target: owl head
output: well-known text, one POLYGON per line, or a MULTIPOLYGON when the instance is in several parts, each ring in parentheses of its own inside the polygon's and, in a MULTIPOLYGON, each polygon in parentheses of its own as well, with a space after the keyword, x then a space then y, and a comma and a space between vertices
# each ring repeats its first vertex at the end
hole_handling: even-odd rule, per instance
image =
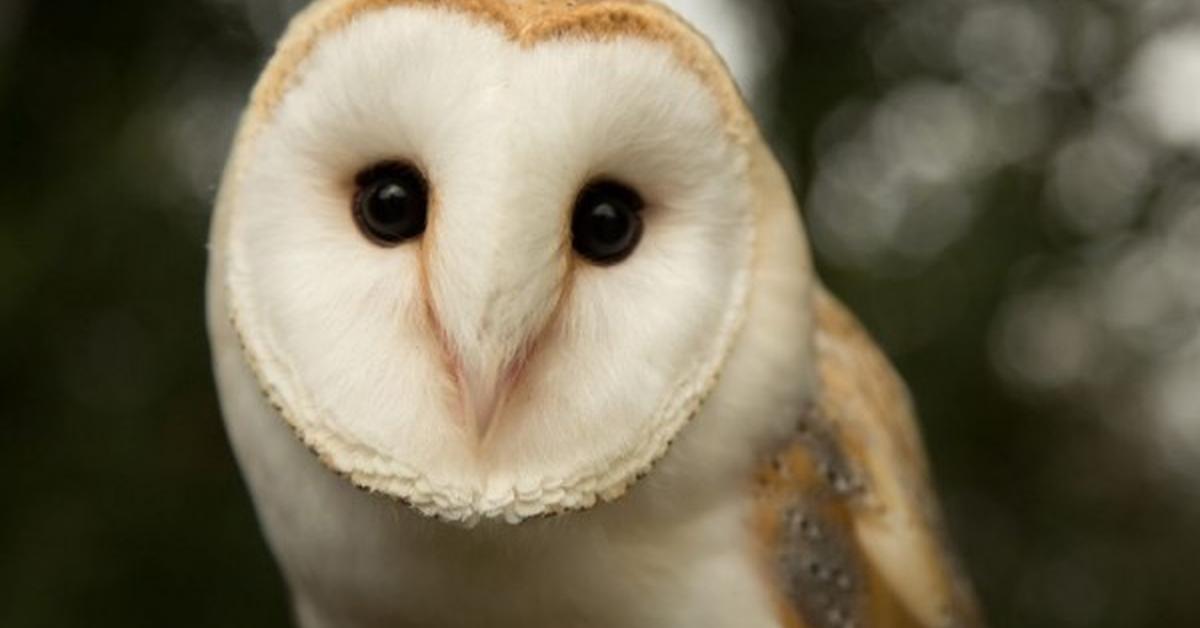
POLYGON ((321 0, 295 20, 254 91, 221 192, 214 244, 214 279, 259 388, 302 441, 331 469, 360 487, 401 500, 425 514, 453 521, 508 520, 583 509, 617 498, 649 472, 699 481, 732 472, 804 397, 807 378, 807 259, 787 183, 762 141, 729 73, 705 40, 664 7, 634 0, 321 0))

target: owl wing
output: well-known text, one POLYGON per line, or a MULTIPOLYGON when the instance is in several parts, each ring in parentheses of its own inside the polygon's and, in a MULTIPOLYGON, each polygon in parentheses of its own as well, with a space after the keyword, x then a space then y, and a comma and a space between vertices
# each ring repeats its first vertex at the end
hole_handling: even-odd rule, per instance
POLYGON ((799 419, 793 436, 757 475, 757 527, 776 577, 779 607, 787 625, 796 628, 939 627, 983 625, 967 582, 962 578, 943 529, 907 390, 885 357, 849 312, 823 289, 815 296, 820 392, 817 400, 799 419))

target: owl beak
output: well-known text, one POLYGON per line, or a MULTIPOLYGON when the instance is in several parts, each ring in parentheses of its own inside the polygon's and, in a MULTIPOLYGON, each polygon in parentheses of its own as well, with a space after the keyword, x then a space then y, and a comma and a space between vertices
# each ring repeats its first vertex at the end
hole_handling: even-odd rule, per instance
POLYGON ((464 401, 464 413, 467 420, 472 421, 478 436, 481 440, 487 436, 501 411, 507 396, 519 374, 520 360, 496 368, 482 368, 463 365, 460 360, 458 368, 458 379, 461 397, 464 401))
POLYGON ((503 392, 495 377, 476 372, 463 373, 460 379, 460 387, 465 401, 467 417, 473 418, 477 434, 482 438, 487 434, 493 422, 499 406, 503 392))
MULTIPOLYGON (((498 422, 510 393, 517 387, 528 362, 538 343, 541 326, 501 335, 475 332, 452 334, 442 324, 436 308, 431 304, 428 311, 434 334, 441 346, 444 363, 452 377, 458 395, 460 419, 464 426, 474 431, 479 441, 484 441, 498 422), (472 338, 473 342, 461 342, 456 339, 466 336, 472 338)), ((490 326, 485 323, 472 327, 478 330, 488 330, 490 326)))

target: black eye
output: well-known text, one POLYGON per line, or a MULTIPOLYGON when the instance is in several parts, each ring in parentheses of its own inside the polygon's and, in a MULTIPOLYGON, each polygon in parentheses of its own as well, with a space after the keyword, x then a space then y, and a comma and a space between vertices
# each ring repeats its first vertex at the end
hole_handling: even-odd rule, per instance
POLYGON ((644 202, 635 191, 621 184, 609 181, 600 181, 588 185, 581 193, 574 208, 572 227, 573 247, 583 256, 597 263, 608 264, 620 262, 629 256, 639 243, 643 230, 643 221, 640 213, 644 207, 644 202))
POLYGON ((356 221, 363 233, 372 241, 383 246, 393 246, 422 234, 426 227, 428 207, 428 187, 424 178, 416 168, 408 164, 388 162, 374 166, 360 173, 356 178, 357 190, 354 201, 353 212, 356 221))

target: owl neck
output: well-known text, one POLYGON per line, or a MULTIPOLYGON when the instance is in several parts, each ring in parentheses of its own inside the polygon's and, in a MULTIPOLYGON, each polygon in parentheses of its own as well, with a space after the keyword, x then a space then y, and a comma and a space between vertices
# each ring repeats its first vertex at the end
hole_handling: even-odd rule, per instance
POLYGON ((771 609, 750 556, 743 509, 733 500, 695 514, 691 519, 645 520, 638 513, 616 507, 518 526, 484 525, 468 530, 426 520, 394 504, 355 494, 358 511, 341 510, 340 521, 323 548, 290 546, 280 557, 290 575, 303 628, 395 626, 589 626, 660 627, 707 625, 720 626, 772 626, 771 609), (330 562, 345 561, 346 569, 330 570, 330 562))

